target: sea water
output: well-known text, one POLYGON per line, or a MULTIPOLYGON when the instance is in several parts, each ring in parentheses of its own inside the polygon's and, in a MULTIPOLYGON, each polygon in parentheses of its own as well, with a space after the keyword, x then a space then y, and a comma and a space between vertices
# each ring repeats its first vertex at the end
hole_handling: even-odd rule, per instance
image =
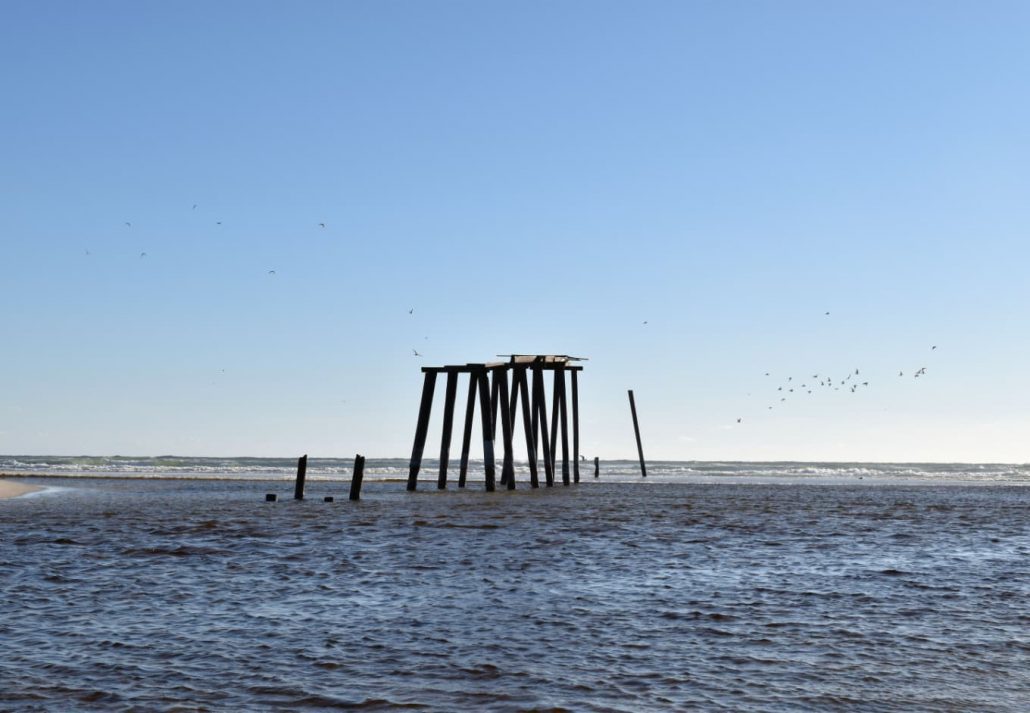
POLYGON ((372 462, 359 504, 345 500, 350 463, 313 464, 306 501, 292 501, 292 461, 215 464, 203 460, 73 463, 51 458, 43 464, 19 458, 19 473, 58 472, 73 478, 21 477, 48 489, 34 496, 0 502, 0 710, 571 710, 948 710, 1026 711, 1030 702, 1030 491, 1026 466, 823 464, 653 463, 644 481, 631 463, 602 463, 601 479, 584 463, 579 486, 529 489, 522 465, 516 491, 483 492, 481 481, 437 492, 433 466, 413 494, 393 478, 407 476, 404 461, 372 462), (278 492, 279 503, 264 503, 265 492, 278 492))

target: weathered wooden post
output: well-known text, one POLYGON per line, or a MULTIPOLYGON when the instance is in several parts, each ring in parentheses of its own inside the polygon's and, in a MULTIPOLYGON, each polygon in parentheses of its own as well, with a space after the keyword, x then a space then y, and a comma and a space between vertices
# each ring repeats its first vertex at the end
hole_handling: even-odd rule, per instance
POLYGON ((557 445, 559 434, 558 430, 560 418, 560 402, 561 398, 560 389, 560 383, 557 370, 552 370, 552 403, 551 418, 550 445, 550 451, 549 455, 553 472, 557 473, 557 463, 556 459, 557 445))
POLYGON ((457 386, 457 371, 448 368, 447 376, 443 422, 438 480, 438 489, 446 489, 447 473, 449 462, 449 449, 451 440, 453 423, 453 416, 457 386))
POLYGON ((578 367, 570 370, 571 374, 572 404, 573 446, 573 478, 575 483, 580 483, 580 475, 579 464, 580 460, 579 437, 579 416, 578 397, 578 367))
POLYGON ((533 396, 535 420, 534 429, 534 442, 539 430, 545 473, 545 483, 547 487, 553 487, 554 483, 553 465, 550 456, 550 442, 548 436, 548 428, 546 408, 546 400, 543 379, 542 368, 537 365, 533 365, 533 396))
POLYGON ((265 498, 265 502, 276 502, 277 500, 277 494, 275 493, 266 493, 265 498))
POLYGON ((628 389, 629 400, 631 408, 633 422, 637 446, 641 469, 642 473, 642 477, 646 477, 646 466, 642 446, 635 403, 633 391, 628 389))
POLYGON ((424 447, 427 435, 430 415, 435 387, 436 375, 436 370, 426 370, 424 376, 424 384, 415 436, 410 463, 407 490, 414 491, 417 486, 417 478, 421 465, 424 447))
POLYGON ((565 370, 563 366, 558 366, 554 372, 556 381, 558 385, 561 433, 562 445, 562 478, 564 487, 570 485, 569 436, 566 397, 565 380, 565 370))
POLYGON ((485 490, 491 492, 495 490, 495 468, 494 449, 490 403, 490 387, 485 366, 478 368, 474 375, 478 382, 483 439, 484 461, 485 490))
POLYGON ((349 497, 350 501, 358 501, 360 498, 360 491, 362 486, 365 457, 359 454, 355 458, 354 469, 353 467, 349 497))
POLYGON ((595 456, 594 461, 594 477, 597 478, 599 477, 599 457, 595 456))
POLYGON ((521 396, 522 404, 523 427, 525 434, 530 473, 531 488, 538 488, 539 484, 536 455, 535 434, 532 425, 532 418, 530 412, 530 404, 528 386, 527 371, 525 367, 516 368, 514 377, 517 383, 513 388, 513 400, 517 394, 521 396))
POLYGON ((471 437, 474 415, 474 410, 477 391, 477 376, 473 373, 469 373, 469 388, 467 400, 462 445, 458 485, 459 488, 464 488, 466 484, 471 437))
POLYGON ((499 383, 499 401, 500 405, 503 449, 502 472, 501 482, 510 490, 516 489, 513 462, 513 435, 508 382, 508 371, 506 366, 494 370, 493 376, 495 383, 499 383))
POLYGON ((298 459, 295 484, 294 499, 297 500, 303 500, 306 474, 307 460, 307 455, 305 454, 298 459))

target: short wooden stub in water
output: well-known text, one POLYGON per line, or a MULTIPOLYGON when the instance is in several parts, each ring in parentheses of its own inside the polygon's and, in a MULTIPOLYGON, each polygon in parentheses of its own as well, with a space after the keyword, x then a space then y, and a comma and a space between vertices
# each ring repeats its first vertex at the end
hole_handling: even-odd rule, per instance
POLYGON ((277 500, 277 494, 275 493, 266 493, 265 498, 265 502, 276 502, 277 500))
POLYGON ((352 476, 349 497, 350 501, 358 501, 360 498, 360 492, 362 483, 365 460, 364 456, 356 455, 352 476))
POLYGON ((332 496, 326 496, 323 498, 323 502, 330 503, 334 502, 334 497, 332 496))
POLYGON ((594 460, 594 477, 597 478, 599 477, 599 457, 595 457, 594 460))
POLYGON ((298 459, 296 480, 295 483, 294 499, 299 500, 303 500, 306 474, 307 460, 307 455, 305 454, 298 459))

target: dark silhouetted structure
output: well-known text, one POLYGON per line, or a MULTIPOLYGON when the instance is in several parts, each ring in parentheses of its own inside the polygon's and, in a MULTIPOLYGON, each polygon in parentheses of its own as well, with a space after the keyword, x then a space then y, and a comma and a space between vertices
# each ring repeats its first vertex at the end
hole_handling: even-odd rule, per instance
POLYGON ((455 404, 459 375, 468 374, 469 387, 466 405, 459 470, 458 487, 465 488, 476 401, 480 407, 484 458, 485 490, 495 491, 495 443, 499 413, 502 444, 501 486, 515 489, 512 445, 517 417, 520 412, 527 445, 531 488, 539 487, 538 452, 542 451, 545 483, 549 488, 554 485, 559 423, 561 428, 562 454, 561 469, 563 485, 570 485, 570 476, 579 483, 578 373, 583 368, 573 363, 584 359, 565 355, 529 355, 513 354, 505 361, 422 368, 424 382, 406 489, 415 491, 425 446, 437 375, 443 373, 447 376, 437 488, 446 489, 455 404), (573 453, 569 454, 568 411, 565 377, 567 371, 571 376, 572 445, 573 453), (544 372, 552 372, 552 396, 550 433, 548 427, 544 378, 544 372))

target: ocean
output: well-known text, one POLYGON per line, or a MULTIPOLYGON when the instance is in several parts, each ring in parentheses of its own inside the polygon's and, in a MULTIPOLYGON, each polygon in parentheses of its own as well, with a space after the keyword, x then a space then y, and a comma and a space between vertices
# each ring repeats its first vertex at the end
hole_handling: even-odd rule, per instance
POLYGON ((516 491, 483 492, 478 462, 466 490, 435 488, 436 463, 427 461, 417 493, 405 492, 406 460, 369 459, 360 503, 346 501, 352 460, 310 460, 306 501, 291 500, 295 459, 0 457, 0 471, 45 490, 0 503, 0 710, 225 710, 634 711, 685 710, 1026 711, 1030 701, 1030 467, 1023 465, 649 462, 646 481, 633 461, 602 462, 600 478, 584 462, 579 485, 530 490, 522 464, 516 491), (279 493, 279 503, 264 503, 266 492, 279 493))

